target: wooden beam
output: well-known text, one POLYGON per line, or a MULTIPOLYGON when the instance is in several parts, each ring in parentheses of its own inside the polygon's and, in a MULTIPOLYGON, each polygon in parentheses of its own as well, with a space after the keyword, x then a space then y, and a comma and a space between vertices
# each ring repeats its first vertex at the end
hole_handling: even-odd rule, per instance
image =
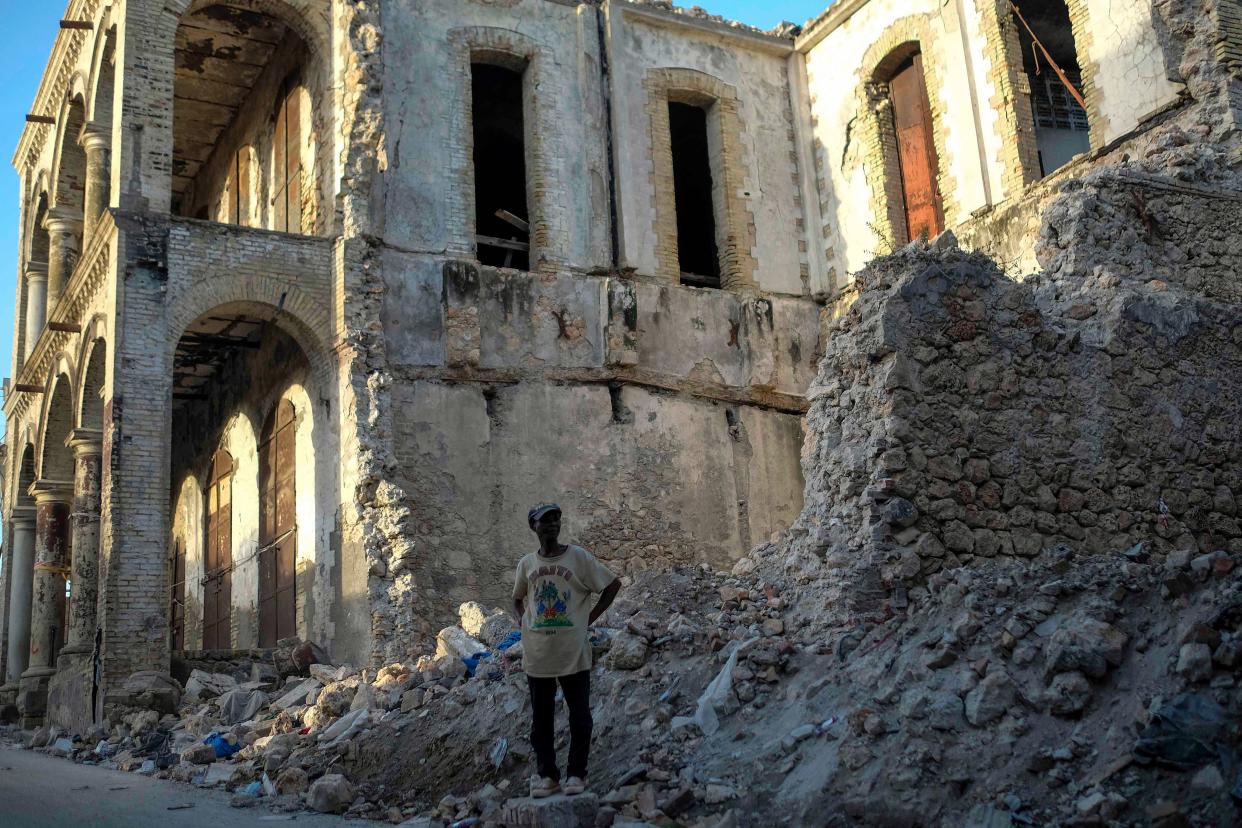
POLYGON ((75 323, 59 322, 47 322, 46 326, 48 330, 59 332, 74 333, 81 333, 81 326, 75 323))
POLYGON ((71 20, 61 19, 59 25, 61 30, 80 30, 89 31, 94 29, 93 23, 89 21, 71 20))
POLYGON ((505 221, 525 233, 529 233, 529 223, 509 211, 502 209, 498 209, 495 214, 499 218, 505 221))
POLYGON ((33 114, 28 114, 24 117, 27 123, 35 123, 40 124, 55 125, 56 121, 52 117, 33 114))
POLYGON ((526 243, 503 239, 482 235, 476 235, 477 244, 492 247, 522 252, 528 252, 530 248, 530 244, 526 243))
POLYGON ((13 390, 16 392, 38 394, 42 394, 45 390, 43 386, 31 384, 18 383, 13 385, 13 390))

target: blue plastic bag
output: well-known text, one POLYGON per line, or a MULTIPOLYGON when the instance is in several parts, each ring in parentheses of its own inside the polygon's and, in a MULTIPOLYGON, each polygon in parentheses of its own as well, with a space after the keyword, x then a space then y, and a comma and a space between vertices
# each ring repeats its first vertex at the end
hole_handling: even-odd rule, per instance
POLYGON ((212 746, 215 751, 216 757, 221 759, 230 757, 241 750, 241 746, 227 741, 222 734, 214 733, 204 739, 202 743, 212 746))

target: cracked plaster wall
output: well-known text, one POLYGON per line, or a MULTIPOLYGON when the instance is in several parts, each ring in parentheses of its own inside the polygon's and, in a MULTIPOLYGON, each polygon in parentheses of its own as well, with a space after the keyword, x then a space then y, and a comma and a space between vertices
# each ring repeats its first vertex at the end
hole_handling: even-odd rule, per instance
POLYGON ((1183 85, 1170 79, 1170 70, 1156 34, 1151 3, 1128 0, 1087 0, 1088 17, 1087 25, 1091 32, 1089 59, 1097 63, 1095 82, 1099 95, 1098 112, 1105 122, 1101 133, 1105 142, 1110 141, 1131 131, 1142 118, 1177 99, 1183 85))

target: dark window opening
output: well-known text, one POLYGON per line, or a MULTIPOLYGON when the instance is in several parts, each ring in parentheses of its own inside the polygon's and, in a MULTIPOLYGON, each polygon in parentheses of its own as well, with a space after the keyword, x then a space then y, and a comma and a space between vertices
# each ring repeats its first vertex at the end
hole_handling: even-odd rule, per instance
POLYGON ((677 240, 679 264, 682 284, 719 288, 721 283, 716 237, 716 223, 713 194, 713 181, 708 143, 707 112, 703 108, 675 102, 669 102, 669 119, 677 226, 677 240))
POLYGON ((489 64, 472 64, 472 95, 477 256, 480 264, 524 270, 529 268, 529 222, 527 196, 523 101, 523 75, 519 72, 489 64))
POLYGON ((1082 95, 1081 71, 1068 8, 1061 0, 1015 2, 1017 10, 1013 18, 1022 52, 1023 70, 1028 79, 1042 175, 1047 175, 1090 149, 1088 115, 1074 95, 1082 95), (1072 90, 1063 82, 1062 75, 1068 80, 1072 90))

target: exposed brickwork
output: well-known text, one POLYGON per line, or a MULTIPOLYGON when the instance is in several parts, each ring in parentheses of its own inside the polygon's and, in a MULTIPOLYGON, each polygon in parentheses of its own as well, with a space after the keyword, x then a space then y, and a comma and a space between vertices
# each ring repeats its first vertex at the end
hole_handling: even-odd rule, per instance
POLYGON ((892 71, 915 52, 924 53, 923 68, 929 100, 933 136, 938 162, 938 184, 946 226, 950 226, 959 219, 956 194, 957 186, 952 174, 944 121, 944 102, 941 96, 939 41, 932 34, 927 15, 914 15, 897 20, 870 46, 858 71, 859 110, 866 118, 858 128, 864 142, 863 165, 871 191, 871 213, 874 217, 874 230, 892 249, 907 242, 901 178, 892 110, 887 84, 892 71))
POLYGON ((652 161, 652 186, 655 193, 656 216, 653 229, 657 240, 658 277, 674 282, 680 281, 671 138, 669 130, 668 102, 684 103, 707 109, 710 161, 713 178, 713 195, 722 288, 741 290, 754 286, 757 263, 753 255, 755 243, 755 220, 744 193, 746 163, 742 138, 744 126, 735 89, 713 77, 690 69, 659 69, 650 71, 644 80, 651 131, 652 161))

